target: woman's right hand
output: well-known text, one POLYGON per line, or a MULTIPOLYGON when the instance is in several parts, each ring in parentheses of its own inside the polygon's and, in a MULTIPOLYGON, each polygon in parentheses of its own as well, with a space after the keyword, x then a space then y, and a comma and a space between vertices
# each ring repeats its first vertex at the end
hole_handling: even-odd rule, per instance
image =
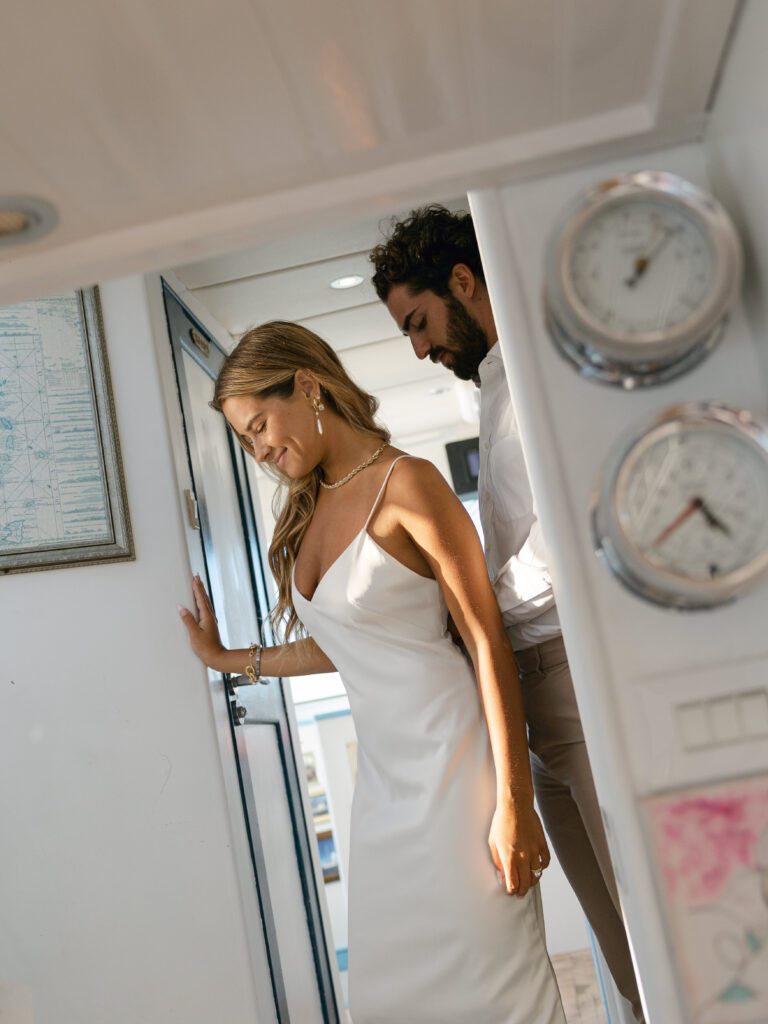
POLYGON ((187 629, 191 646, 194 652, 207 667, 223 672, 222 657, 226 650, 221 643, 217 623, 210 600, 198 575, 192 579, 193 592, 198 612, 198 619, 189 609, 178 605, 179 614, 187 629))

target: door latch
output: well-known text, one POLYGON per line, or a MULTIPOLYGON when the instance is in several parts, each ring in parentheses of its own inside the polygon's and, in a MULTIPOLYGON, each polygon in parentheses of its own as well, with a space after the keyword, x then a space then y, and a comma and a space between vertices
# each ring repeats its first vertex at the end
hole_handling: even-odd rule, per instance
POLYGON ((200 525, 198 511, 198 503, 192 491, 185 488, 184 493, 185 503, 187 512, 188 524, 192 530, 200 530, 200 525))

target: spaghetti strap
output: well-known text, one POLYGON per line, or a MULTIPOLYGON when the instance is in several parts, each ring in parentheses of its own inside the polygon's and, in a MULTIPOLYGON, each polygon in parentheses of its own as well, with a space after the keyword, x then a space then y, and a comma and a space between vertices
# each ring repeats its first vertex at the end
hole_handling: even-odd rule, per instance
POLYGON ((363 528, 363 532, 367 532, 368 527, 373 516, 377 509, 385 490, 387 484, 395 465, 401 460, 412 456, 405 454, 397 457, 393 460, 389 467, 366 520, 363 528))

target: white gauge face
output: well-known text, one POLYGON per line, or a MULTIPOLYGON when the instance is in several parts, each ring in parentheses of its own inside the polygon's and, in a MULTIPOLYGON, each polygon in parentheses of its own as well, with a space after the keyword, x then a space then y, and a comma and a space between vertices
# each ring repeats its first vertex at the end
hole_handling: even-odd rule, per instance
POLYGON ((607 330, 637 337, 638 344, 643 341, 642 336, 675 327, 694 316, 706 301, 713 284, 715 272, 714 255, 700 222, 682 206, 662 201, 652 196, 637 195, 606 206, 587 221, 575 237, 571 248, 569 273, 575 294, 589 316, 607 330))
POLYGON ((744 569, 764 555, 768 546, 768 471, 765 452, 728 428, 698 425, 667 434, 627 459, 617 479, 617 517, 625 536, 648 564, 692 581, 713 581, 744 569))

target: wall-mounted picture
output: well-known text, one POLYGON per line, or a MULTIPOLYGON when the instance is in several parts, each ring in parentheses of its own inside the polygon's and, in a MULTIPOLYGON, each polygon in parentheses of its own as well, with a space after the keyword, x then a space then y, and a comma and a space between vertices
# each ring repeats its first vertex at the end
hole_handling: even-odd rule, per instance
POLYGON ((710 786, 689 789, 649 798, 645 805, 658 867, 663 904, 691 1024, 762 1024, 768 1020, 768 776, 763 775, 710 786))
POLYGON ((329 820, 329 809, 327 796, 325 792, 320 792, 310 796, 310 800, 312 808, 313 818, 316 824, 322 822, 329 820))
POLYGON ((317 833, 318 844, 321 868, 323 873, 323 879, 326 884, 340 880, 338 855, 332 833, 330 829, 326 829, 317 833))
POLYGON ((94 288, 0 308, 0 574, 131 559, 134 555, 98 291, 94 288))
POLYGON ((307 784, 310 794, 317 791, 321 786, 317 773, 317 767, 316 756, 314 752, 305 750, 303 752, 303 759, 307 784))
POLYGON ((458 496, 476 495, 478 487, 478 478, 480 465, 479 438, 475 437, 468 439, 446 443, 445 447, 451 473, 453 487, 458 496))

